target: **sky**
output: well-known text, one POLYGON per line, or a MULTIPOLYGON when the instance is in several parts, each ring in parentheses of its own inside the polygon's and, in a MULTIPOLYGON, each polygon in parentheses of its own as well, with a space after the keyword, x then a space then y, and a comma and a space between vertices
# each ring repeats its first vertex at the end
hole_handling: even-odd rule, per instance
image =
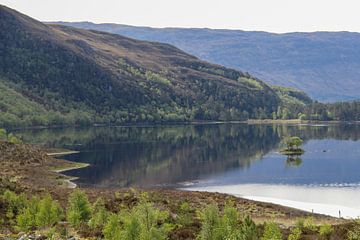
POLYGON ((202 28, 256 30, 280 33, 301 31, 301 32, 324 31, 347 31, 360 32, 360 0, 215 0, 96 0, 0 0, 0 3, 42 21, 89 21, 97 23, 116 23, 140 26, 163 27, 198 27, 202 28))

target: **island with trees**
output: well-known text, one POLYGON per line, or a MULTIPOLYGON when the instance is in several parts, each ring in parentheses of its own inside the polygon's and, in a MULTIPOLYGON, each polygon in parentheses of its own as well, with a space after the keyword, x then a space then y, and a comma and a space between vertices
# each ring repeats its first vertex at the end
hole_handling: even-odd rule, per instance
POLYGON ((286 148, 281 150, 280 153, 284 155, 291 156, 299 156, 305 153, 305 152, 301 147, 303 141, 301 138, 296 136, 291 136, 293 137, 285 137, 282 142, 286 145, 286 148))

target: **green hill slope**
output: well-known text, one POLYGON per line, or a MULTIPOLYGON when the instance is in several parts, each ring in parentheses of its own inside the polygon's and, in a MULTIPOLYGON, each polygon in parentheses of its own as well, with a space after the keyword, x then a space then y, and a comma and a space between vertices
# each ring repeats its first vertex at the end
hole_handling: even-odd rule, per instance
POLYGON ((186 121, 193 120, 239 120, 248 118, 269 117, 281 102, 275 91, 263 82, 247 74, 200 60, 170 45, 136 40, 108 33, 77 29, 71 27, 46 25, 1 5, 0 10, 0 81, 4 86, 4 92, 12 92, 10 98, 17 99, 19 95, 24 104, 11 104, 12 108, 4 107, 0 108, 0 125, 44 125, 106 123, 117 124, 135 122, 186 121), (18 108, 27 104, 36 110, 22 113, 18 108), (10 121, 6 120, 9 113, 14 118, 10 121), (32 112, 36 112, 37 120, 33 120, 32 112), (48 116, 56 116, 55 120, 48 116))
POLYGON ((62 22, 58 23, 88 29, 93 29, 111 32, 138 39, 163 42, 175 45, 183 50, 203 59, 229 67, 248 71, 270 84, 293 87, 303 90, 316 100, 333 102, 360 99, 360 83, 358 70, 360 66, 360 33, 342 32, 321 32, 276 34, 264 32, 258 32, 234 30, 194 29, 170 28, 158 28, 138 27, 116 24, 94 24, 89 22, 67 23, 62 22))

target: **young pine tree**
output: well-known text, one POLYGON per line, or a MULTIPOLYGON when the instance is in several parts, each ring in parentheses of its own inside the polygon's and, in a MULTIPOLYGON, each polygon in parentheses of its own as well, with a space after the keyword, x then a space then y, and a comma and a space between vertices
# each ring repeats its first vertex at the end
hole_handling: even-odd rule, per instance
POLYGON ((121 233, 121 239, 128 240, 139 240, 141 236, 141 234, 142 228, 141 223, 136 213, 132 214, 132 212, 131 212, 124 214, 122 217, 123 227, 121 233))
POLYGON ((6 190, 1 197, 3 202, 5 203, 6 212, 6 216, 10 221, 14 221, 17 215, 21 213, 24 208, 26 208, 27 204, 27 197, 23 194, 18 195, 15 193, 9 190, 6 190))
POLYGON ((39 198, 35 197, 34 197, 28 201, 27 206, 23 209, 21 210, 20 214, 16 216, 17 224, 17 228, 18 230, 26 232, 35 228, 37 224, 36 223, 36 216, 39 210, 39 198))
POLYGON ((263 235, 261 239, 262 240, 282 240, 282 234, 277 224, 273 222, 267 222, 265 225, 265 227, 263 235))
MULTIPOLYGON (((144 197, 139 204, 132 209, 131 215, 137 218, 140 224, 140 233, 139 240, 143 240, 152 239, 163 240, 167 239, 167 235, 171 229, 171 225, 167 224, 165 222, 169 215, 167 211, 161 211, 155 208, 152 203, 148 202, 144 197)), ((133 220, 131 225, 127 225, 137 231, 137 224, 135 220, 133 220)), ((124 229, 124 230, 129 232, 129 229, 124 229)))
POLYGON ((219 223, 220 223, 218 227, 219 228, 218 233, 220 238, 218 239, 226 239, 233 240, 240 239, 241 235, 241 230, 239 227, 240 219, 240 215, 236 208, 235 208, 230 205, 226 205, 224 209, 224 214, 219 223))
POLYGON ((104 199, 100 198, 98 198, 94 204, 93 207, 92 211, 93 213, 91 218, 89 222, 89 226, 94 229, 97 228, 102 229, 106 223, 109 215, 108 211, 106 210, 105 203, 104 199))
POLYGON ((259 235, 257 226, 249 216, 246 216, 243 220, 241 225, 240 230, 242 238, 240 239, 245 240, 257 240, 259 239, 259 235))
POLYGON ((217 206, 213 204, 212 204, 207 207, 201 212, 200 217, 202 221, 202 225, 201 230, 198 237, 199 240, 214 240, 218 239, 218 228, 220 220, 219 215, 219 210, 217 206))
POLYGON ((38 211, 36 215, 36 225, 41 228, 47 228, 52 226, 63 218, 63 211, 58 202, 53 200, 51 196, 49 195, 48 195, 42 199, 39 204, 38 211))
POLYGON ((125 239, 121 237, 121 236, 120 217, 116 214, 110 214, 108 218, 107 222, 104 227, 103 231, 104 239, 107 240, 114 240, 125 239))
POLYGON ((82 191, 77 189, 72 192, 72 193, 69 198, 68 205, 67 214, 67 218, 71 226, 72 226, 76 228, 80 227, 80 225, 88 222, 91 216, 91 206, 88 200, 88 199, 87 195, 82 191))

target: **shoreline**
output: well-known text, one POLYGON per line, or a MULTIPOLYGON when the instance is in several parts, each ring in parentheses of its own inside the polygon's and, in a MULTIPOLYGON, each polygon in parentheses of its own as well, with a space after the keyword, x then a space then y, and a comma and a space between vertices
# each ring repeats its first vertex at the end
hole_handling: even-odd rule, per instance
POLYGON ((54 157, 59 156, 63 156, 67 155, 81 153, 78 151, 74 151, 68 150, 70 151, 55 152, 46 153, 48 157, 49 156, 53 156, 54 157))
POLYGON ((268 203, 279 205, 284 207, 288 207, 314 214, 322 214, 340 219, 355 219, 360 217, 360 204, 355 204, 353 200, 360 197, 360 187, 334 187, 312 186, 303 186, 267 184, 239 184, 235 185, 197 186, 186 188, 180 188, 181 190, 192 191, 198 191, 228 194, 234 196, 259 202, 268 203))
POLYGON ((32 130, 51 129, 66 128, 101 127, 141 127, 158 126, 189 125, 226 124, 360 124, 360 121, 339 121, 335 120, 331 121, 307 120, 293 119, 275 119, 277 120, 271 119, 249 119, 245 120, 223 121, 214 120, 214 121, 209 120, 209 121, 204 120, 177 122, 168 122, 146 123, 132 123, 117 125, 100 124, 82 125, 64 125, 46 126, 42 126, 20 127, 9 128, 7 129, 17 131, 20 130, 32 130))
MULTIPOLYGON (((333 217, 341 219, 341 218, 348 219, 357 219, 360 215, 360 209, 352 208, 343 206, 326 204, 316 203, 310 203, 283 199, 252 196, 239 196, 249 200, 266 203, 271 203, 304 211, 315 214, 322 214, 333 217)), ((233 195, 236 196, 238 195, 233 195)))
POLYGON ((72 170, 85 168, 91 165, 87 163, 84 163, 68 162, 74 164, 74 166, 68 167, 59 167, 59 169, 52 170, 53 172, 62 174, 67 178, 62 181, 65 182, 67 186, 67 188, 72 189, 73 189, 79 186, 75 183, 73 181, 78 179, 78 177, 75 177, 65 174, 65 172, 72 170))

